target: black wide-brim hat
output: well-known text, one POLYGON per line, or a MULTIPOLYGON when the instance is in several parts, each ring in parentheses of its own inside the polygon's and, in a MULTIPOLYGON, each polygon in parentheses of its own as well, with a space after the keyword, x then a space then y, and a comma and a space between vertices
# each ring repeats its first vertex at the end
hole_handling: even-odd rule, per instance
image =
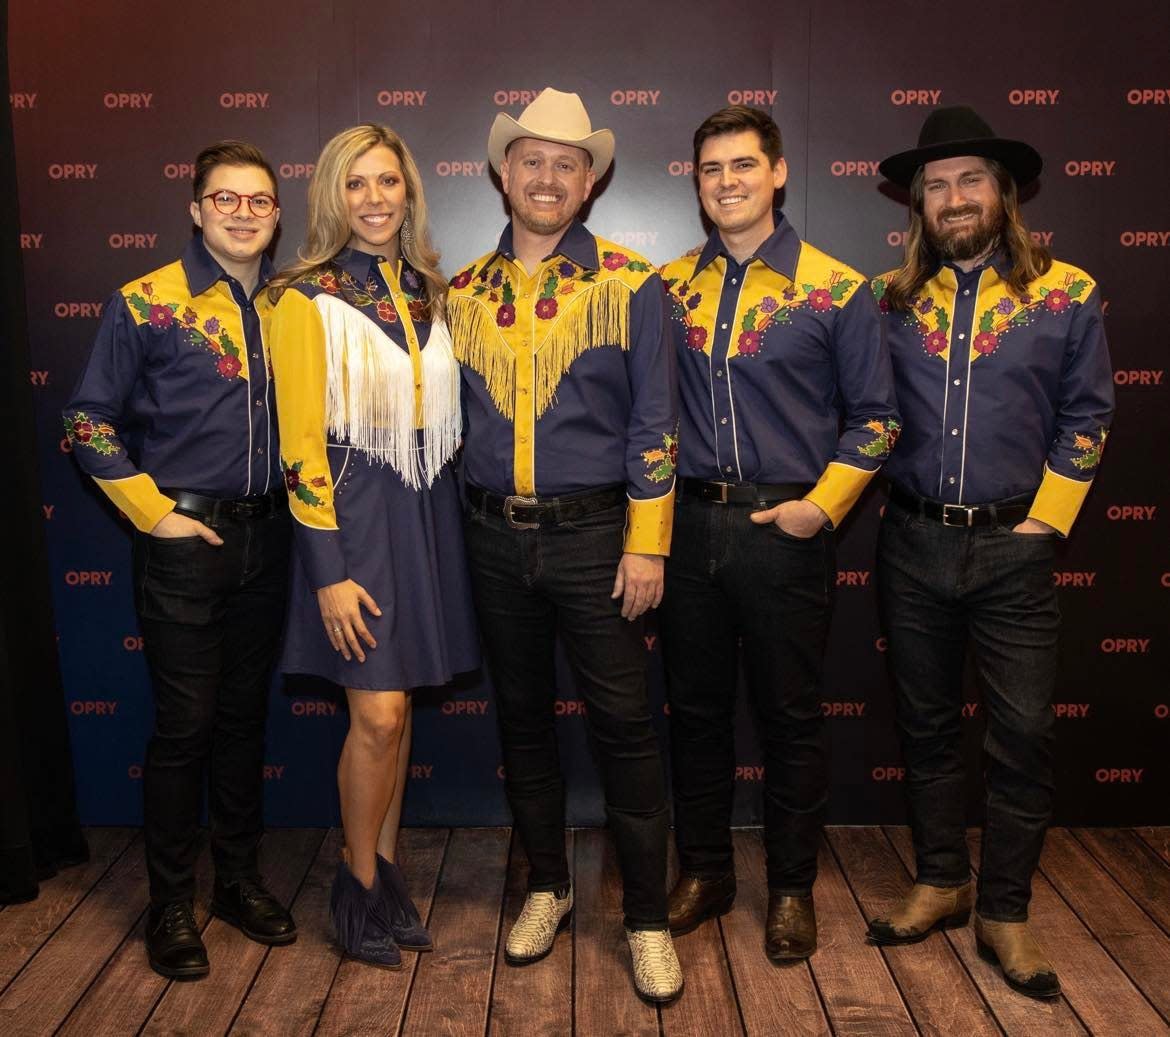
POLYGON ((930 161, 968 155, 995 159, 1007 168, 1018 185, 1023 186, 1035 179, 1041 171, 1043 163, 1037 151, 1026 143, 998 137, 982 117, 969 106, 951 106, 936 109, 926 118, 919 135, 918 147, 887 158, 879 164, 879 171, 886 178, 904 188, 908 188, 918 168, 930 161))

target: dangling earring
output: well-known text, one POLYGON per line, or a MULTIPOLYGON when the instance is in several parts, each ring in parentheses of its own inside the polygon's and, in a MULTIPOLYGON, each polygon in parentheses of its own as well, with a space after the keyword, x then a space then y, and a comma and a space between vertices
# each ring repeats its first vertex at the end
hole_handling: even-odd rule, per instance
POLYGON ((403 252, 408 248, 412 248, 414 243, 414 232, 413 225, 410 215, 404 219, 400 229, 400 242, 403 252))

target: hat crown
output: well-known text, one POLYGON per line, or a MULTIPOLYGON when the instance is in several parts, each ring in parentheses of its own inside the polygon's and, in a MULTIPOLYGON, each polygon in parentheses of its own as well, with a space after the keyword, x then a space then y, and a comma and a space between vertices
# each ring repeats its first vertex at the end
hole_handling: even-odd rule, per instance
POLYGON ((551 87, 545 87, 521 113, 517 120, 521 127, 531 130, 538 135, 582 139, 592 134, 591 120, 578 94, 559 91, 551 87))
POLYGON ((940 108, 933 110, 924 122, 919 135, 918 147, 922 148, 957 141, 992 139, 996 136, 989 124, 971 107, 960 105, 940 108))

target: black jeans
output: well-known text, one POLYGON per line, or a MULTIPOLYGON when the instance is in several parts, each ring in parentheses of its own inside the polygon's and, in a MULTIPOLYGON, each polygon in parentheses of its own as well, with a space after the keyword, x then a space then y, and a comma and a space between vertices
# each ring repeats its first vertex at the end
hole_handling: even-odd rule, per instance
POLYGON ((275 515, 255 520, 227 520, 214 527, 225 543, 217 548, 196 537, 165 539, 136 533, 133 552, 134 596, 155 698, 155 722, 144 766, 144 823, 147 865, 152 903, 192 898, 204 769, 208 771, 210 836, 216 874, 224 880, 257 875, 257 848, 262 830, 264 739, 270 673, 280 639, 286 601, 291 529, 286 509, 275 515))
POLYGON ((964 663, 970 649, 988 722, 984 745, 987 806, 976 907, 985 918, 1000 921, 1026 920, 1033 873, 1039 861, 1052 803, 1053 696, 1057 666, 1059 616, 1052 576, 1054 547, 1051 535, 1014 534, 1008 527, 954 528, 911 514, 891 501, 880 528, 877 556, 879 602, 888 639, 888 653, 907 777, 907 791, 919 882, 947 888, 969 881, 961 742, 964 663))
POLYGON ((665 599, 659 612, 669 699, 676 839, 682 869, 708 878, 731 872, 733 859, 730 827, 734 792, 734 724, 737 682, 737 641, 742 638, 742 659, 765 760, 765 838, 769 890, 788 895, 808 895, 815 881, 817 845, 828 795, 828 775, 822 697, 823 656, 828 632, 836 570, 834 534, 824 530, 806 541, 787 535, 772 524, 758 526, 749 521, 750 508, 681 498, 676 506, 671 557, 667 561, 665 599))
POLYGON ((535 530, 511 530, 503 519, 472 507, 467 515, 466 540, 476 607, 495 692, 508 798, 517 831, 530 861, 529 891, 555 890, 570 882, 564 845, 565 792, 554 724, 556 689, 554 642, 559 634, 578 688, 586 706, 586 723, 600 767, 609 826, 613 834, 624 887, 625 926, 632 929, 666 928, 666 844, 669 826, 663 765, 649 710, 646 682, 647 654, 640 621, 630 622, 620 617, 621 602, 610 597, 621 554, 626 508, 623 504, 574 521, 535 530))

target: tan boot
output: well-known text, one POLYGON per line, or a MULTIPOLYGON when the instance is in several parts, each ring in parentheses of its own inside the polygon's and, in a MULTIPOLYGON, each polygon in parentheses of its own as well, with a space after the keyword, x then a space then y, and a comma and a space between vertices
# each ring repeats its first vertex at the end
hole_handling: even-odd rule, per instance
POLYGON ((630 948, 633 977, 637 993, 645 1001, 657 1004, 664 1004, 674 1001, 681 995, 684 985, 681 967, 673 947, 669 930, 626 930, 625 934, 630 948))
POLYGON ((958 928, 968 923, 973 904, 973 889, 969 882, 959 887, 939 887, 915 883, 907 895, 888 915, 875 918, 869 922, 868 937, 875 943, 886 945, 899 945, 919 942, 936 930, 958 928))
POLYGON ((1018 992, 1037 999, 1047 999, 1059 996, 1062 990, 1055 969, 1030 932, 1026 922, 1001 922, 988 920, 976 914, 974 926, 978 953, 983 960, 999 967, 1008 985, 1018 992))

